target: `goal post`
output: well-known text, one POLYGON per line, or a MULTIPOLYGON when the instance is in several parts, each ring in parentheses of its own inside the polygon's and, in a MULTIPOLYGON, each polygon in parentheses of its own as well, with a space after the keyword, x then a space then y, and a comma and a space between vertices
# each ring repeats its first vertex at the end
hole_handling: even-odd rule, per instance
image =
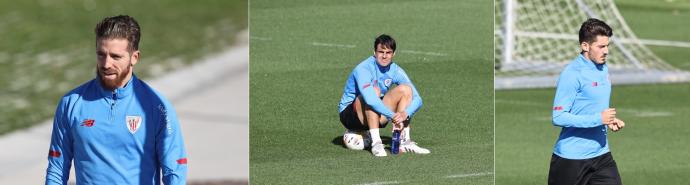
POLYGON ((655 83, 690 82, 690 73, 678 69, 665 62, 649 50, 634 34, 628 26, 612 0, 495 0, 495 22, 494 31, 495 53, 495 78, 494 85, 496 89, 537 88, 554 87, 560 71, 571 61, 576 58, 580 50, 578 40, 578 32, 581 24, 588 18, 596 18, 604 21, 612 27, 614 34, 610 40, 610 49, 607 59, 611 81, 615 84, 632 84, 655 83))

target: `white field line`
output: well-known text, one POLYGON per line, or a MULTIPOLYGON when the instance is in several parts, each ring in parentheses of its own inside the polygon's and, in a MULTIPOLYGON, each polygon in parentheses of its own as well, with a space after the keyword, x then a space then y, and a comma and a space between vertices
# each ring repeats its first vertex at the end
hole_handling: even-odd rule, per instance
POLYGON ((672 47, 679 47, 690 48, 690 42, 674 41, 658 40, 644 39, 640 39, 640 42, 645 45, 667 46, 672 47))
POLYGON ((550 124, 552 120, 552 117, 550 116, 546 116, 548 117, 536 117, 535 120, 540 121, 544 121, 544 122, 548 121, 550 124))
MULTIPOLYGON (((317 42, 315 41, 310 43, 313 46, 329 47, 346 48, 353 48, 357 47, 356 45, 348 44, 329 43, 321 42, 317 42)), ((420 51, 414 50, 400 50, 399 52, 403 53, 419 55, 440 56, 447 56, 449 55, 445 53, 435 52, 420 51)), ((272 38, 266 37, 259 37, 251 36, 253 37, 249 37, 254 40, 269 41, 273 40, 272 38)))
POLYGON ((414 54, 422 55, 439 56, 448 56, 448 54, 435 52, 416 51, 414 50, 400 50, 399 52, 403 53, 414 54))
MULTIPOLYGON (((577 35, 573 34, 554 33, 534 32, 525 32, 519 31, 515 34, 519 36, 538 38, 548 38, 555 39, 574 40, 578 40, 577 35)), ((690 48, 690 42, 676 41, 661 40, 649 39, 638 39, 641 44, 646 45, 664 46, 671 47, 679 47, 690 48)), ((618 39, 623 43, 630 44, 634 44, 636 40, 630 39, 618 39)))
POLYGON ((634 117, 664 117, 673 116, 673 113, 664 111, 652 111, 629 109, 619 109, 621 110, 616 110, 618 111, 633 114, 634 117))
POLYGON ((329 43, 315 42, 310 43, 314 46, 319 46, 332 47, 349 48, 353 48, 357 47, 355 45, 345 44, 339 44, 329 43))
POLYGON ((396 181, 383 181, 379 182, 373 182, 369 183, 359 184, 357 185, 378 185, 393 184, 399 184, 402 182, 396 181))
POLYGON ((665 117, 672 116, 673 114, 669 112, 642 112, 636 115, 638 117, 665 117))
MULTIPOLYGON (((412 50, 401 50, 398 52, 404 53, 420 55, 439 56, 448 56, 448 54, 435 52, 418 51, 412 50)), ((316 42, 315 42, 310 43, 314 46, 334 47, 347 48, 355 48, 356 46, 357 45, 343 44, 328 43, 316 42)))
MULTIPOLYGON (((479 173, 458 174, 445 176, 445 178, 460 178, 473 177, 482 176, 491 175, 494 173, 490 172, 481 172, 479 173)), ((359 184, 357 185, 375 185, 394 184, 399 184, 405 182, 403 181, 381 181, 379 182, 375 182, 359 184)))
POLYGON ((471 177, 482 176, 494 174, 491 172, 480 172, 482 173, 477 173, 461 174, 451 175, 444 177, 447 178, 460 178, 471 177))
MULTIPOLYGON (((664 111, 650 111, 646 110, 624 109, 620 109, 619 112, 623 112, 633 114, 634 117, 662 117, 673 116, 673 113, 664 111)), ((534 102, 518 100, 507 100, 497 99, 496 98, 495 103, 499 104, 511 104, 527 106, 533 106, 544 107, 542 104, 534 102)), ((536 118, 539 120, 549 120, 552 118, 548 117, 548 119, 544 118, 536 118)))

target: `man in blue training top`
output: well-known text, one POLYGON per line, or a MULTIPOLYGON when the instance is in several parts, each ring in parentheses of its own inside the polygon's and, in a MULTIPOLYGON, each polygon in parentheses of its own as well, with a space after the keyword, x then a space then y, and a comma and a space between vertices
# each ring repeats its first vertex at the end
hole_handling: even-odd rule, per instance
POLYGON ((160 184, 161 176, 164 184, 186 184, 187 160, 182 135, 175 111, 170 103, 156 91, 133 75, 133 66, 137 64, 140 54, 138 47, 140 39, 140 27, 134 18, 121 15, 106 18, 96 25, 95 31, 96 35, 97 77, 76 88, 62 97, 55 114, 46 175, 46 184, 67 184, 71 166, 74 161, 76 184, 160 184))
POLYGON ((366 145, 372 144, 371 152, 376 156, 387 156, 379 134, 379 128, 384 128, 390 120, 393 124, 393 129, 401 129, 401 139, 400 152, 427 154, 431 152, 427 149, 422 148, 410 139, 410 118, 418 111, 422 104, 422 100, 412 82, 402 68, 393 62, 396 46, 395 40, 390 36, 383 34, 376 38, 374 44, 374 56, 369 57, 358 65, 354 69, 347 79, 339 106, 339 112, 340 120, 347 130, 343 138, 346 146, 351 149, 361 150, 366 145), (370 137, 370 141, 361 138, 364 137, 370 137))
POLYGON ((579 39, 581 51, 580 55, 561 72, 557 85, 552 116, 552 123, 556 126, 563 127, 554 148, 550 166, 548 184, 553 185, 608 184, 621 184, 621 179, 616 164, 611 155, 607 138, 607 127, 614 131, 618 131, 624 127, 625 123, 616 117, 616 110, 609 107, 611 88, 611 83, 608 77, 608 68, 605 61, 609 51, 609 38, 613 35, 612 30, 607 24, 594 18, 590 18, 582 24, 579 33, 579 39))

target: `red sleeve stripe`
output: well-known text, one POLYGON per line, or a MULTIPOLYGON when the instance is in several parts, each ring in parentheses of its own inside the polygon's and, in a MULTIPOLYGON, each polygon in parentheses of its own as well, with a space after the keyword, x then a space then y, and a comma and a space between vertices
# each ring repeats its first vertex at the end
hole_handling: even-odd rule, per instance
POLYGON ((364 89, 373 85, 376 85, 378 83, 377 80, 375 80, 371 83, 368 83, 363 85, 362 89, 364 89))
POLYGON ((182 159, 178 159, 176 162, 179 164, 187 164, 187 158, 180 158, 182 159))
POLYGON ((55 151, 51 150, 49 152, 49 156, 52 157, 60 157, 61 153, 59 151, 55 151))

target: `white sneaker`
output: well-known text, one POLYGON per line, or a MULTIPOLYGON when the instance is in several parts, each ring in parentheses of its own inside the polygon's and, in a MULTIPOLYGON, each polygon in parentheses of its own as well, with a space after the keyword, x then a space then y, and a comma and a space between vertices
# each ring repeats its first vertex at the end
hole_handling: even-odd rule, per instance
POLYGON ((430 152, 430 150, 423 148, 418 146, 417 143, 411 140, 409 140, 401 144, 399 148, 401 153, 408 153, 425 154, 429 154, 430 152))
POLYGON ((380 141, 375 143, 374 143, 371 150, 372 154, 378 157, 382 157, 387 156, 384 145, 380 141))

